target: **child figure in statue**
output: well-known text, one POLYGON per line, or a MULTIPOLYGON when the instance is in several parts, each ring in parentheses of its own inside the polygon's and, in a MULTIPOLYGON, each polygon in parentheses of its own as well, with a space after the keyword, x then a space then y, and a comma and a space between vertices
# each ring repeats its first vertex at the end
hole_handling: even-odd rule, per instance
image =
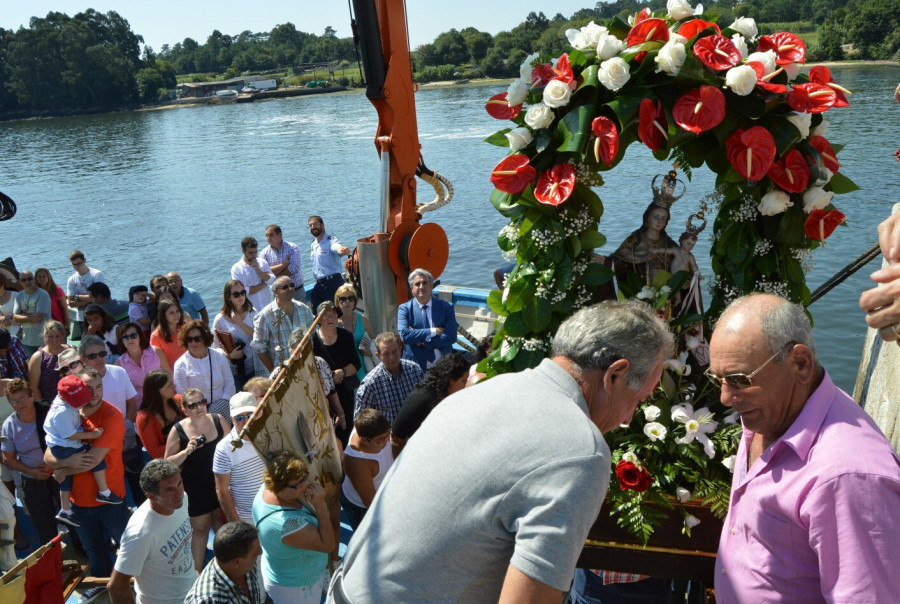
MULTIPOLYGON (((670 269, 673 274, 680 271, 686 271, 691 278, 695 274, 699 275, 699 269, 695 258, 692 251, 698 239, 696 235, 690 231, 686 231, 680 236, 679 243, 680 247, 674 248, 669 248, 666 252, 672 256, 670 269)), ((701 275, 698 279, 702 279, 701 275)))

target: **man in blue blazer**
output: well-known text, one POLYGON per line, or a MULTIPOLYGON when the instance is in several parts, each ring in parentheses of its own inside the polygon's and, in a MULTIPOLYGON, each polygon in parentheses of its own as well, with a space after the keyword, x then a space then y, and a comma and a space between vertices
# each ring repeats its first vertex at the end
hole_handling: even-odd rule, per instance
POLYGON ((398 330, 404 343, 403 358, 414 361, 425 371, 442 356, 451 352, 457 337, 457 324, 453 307, 450 303, 441 300, 432 296, 434 277, 425 269, 416 269, 409 274, 408 281, 413 298, 398 307, 398 330))

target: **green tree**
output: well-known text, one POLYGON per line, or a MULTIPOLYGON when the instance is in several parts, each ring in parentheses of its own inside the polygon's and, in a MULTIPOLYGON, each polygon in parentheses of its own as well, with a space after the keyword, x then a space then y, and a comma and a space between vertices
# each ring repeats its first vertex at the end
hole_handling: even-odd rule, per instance
POLYGON ((473 27, 469 27, 460 31, 465 43, 469 58, 471 62, 476 64, 481 62, 487 54, 493 39, 489 33, 480 31, 473 27))
POLYGON ((139 100, 150 101, 157 99, 159 90, 166 87, 164 78, 157 68, 141 68, 135 76, 139 100))

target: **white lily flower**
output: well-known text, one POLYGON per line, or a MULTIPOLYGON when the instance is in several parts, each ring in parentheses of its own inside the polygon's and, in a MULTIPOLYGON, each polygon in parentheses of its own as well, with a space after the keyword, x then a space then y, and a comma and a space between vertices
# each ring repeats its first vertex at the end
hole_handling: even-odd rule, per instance
POLYGON ((707 435, 718 429, 718 423, 712 420, 713 415, 706 406, 695 411, 690 403, 685 403, 681 405, 677 405, 672 408, 672 420, 684 424, 686 431, 685 436, 675 440, 680 444, 691 444, 695 439, 703 445, 704 451, 711 460, 715 455, 714 445, 707 435))
POLYGON ((698 337, 691 335, 687 335, 685 339, 685 344, 688 350, 693 350, 697 348, 701 343, 700 339, 698 337))
POLYGON ((644 427, 644 433, 652 442, 661 441, 665 439, 667 432, 665 426, 657 422, 646 423, 644 427))
POLYGON ((689 530, 698 525, 701 521, 696 517, 692 515, 688 514, 685 519, 685 524, 689 530))
POLYGON ((734 425, 740 422, 740 414, 733 410, 724 417, 723 423, 727 425, 734 425))
MULTIPOLYGON (((676 359, 667 359, 663 364, 663 368, 685 376, 690 375, 691 367, 687 363, 688 352, 684 351, 676 359)), ((673 414, 675 408, 673 406, 673 414)))
POLYGON ((676 496, 680 503, 685 503, 692 498, 692 493, 688 489, 681 487, 676 487, 676 496))

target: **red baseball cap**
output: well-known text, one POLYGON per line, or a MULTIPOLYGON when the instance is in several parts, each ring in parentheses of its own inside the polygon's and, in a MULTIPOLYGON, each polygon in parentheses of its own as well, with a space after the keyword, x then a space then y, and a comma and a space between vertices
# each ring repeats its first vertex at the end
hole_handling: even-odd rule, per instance
POLYGON ((76 375, 67 375, 60 380, 58 384, 58 392, 62 400, 74 408, 79 408, 91 401, 93 396, 87 385, 76 375))

